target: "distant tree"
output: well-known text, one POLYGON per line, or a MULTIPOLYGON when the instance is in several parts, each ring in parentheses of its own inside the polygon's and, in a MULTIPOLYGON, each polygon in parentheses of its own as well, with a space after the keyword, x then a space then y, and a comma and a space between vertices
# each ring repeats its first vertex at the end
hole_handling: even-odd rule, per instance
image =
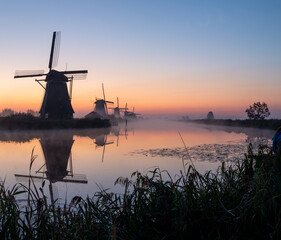
POLYGON ((254 120, 263 120, 270 115, 270 113, 267 104, 264 102, 262 103, 258 102, 257 102, 252 105, 248 106, 250 107, 245 110, 245 111, 247 114, 249 119, 254 120))
POLYGON ((214 115, 212 111, 210 111, 207 115, 207 119, 214 119, 214 115))
POLYGON ((39 116, 39 113, 31 109, 28 109, 26 113, 34 116, 37 117, 39 116))
POLYGON ((12 110, 13 109, 7 108, 5 110, 4 108, 0 114, 1 117, 5 117, 10 116, 16 113, 12 110))

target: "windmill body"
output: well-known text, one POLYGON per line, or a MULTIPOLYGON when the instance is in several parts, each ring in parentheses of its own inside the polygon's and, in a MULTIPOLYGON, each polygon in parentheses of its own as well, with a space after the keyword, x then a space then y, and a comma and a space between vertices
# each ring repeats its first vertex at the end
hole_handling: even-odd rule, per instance
POLYGON ((41 118, 53 118, 51 119, 58 118, 72 118, 74 111, 71 104, 70 98, 68 93, 67 86, 68 78, 63 74, 55 70, 51 70, 46 77, 46 89, 44 97, 40 111, 41 118))
POLYGON ((106 109, 106 102, 102 99, 97 99, 95 102, 95 106, 94 111, 100 115, 101 117, 105 118, 107 116, 106 109))
POLYGON ((121 113, 120 115, 121 111, 126 111, 127 109, 127 107, 123 108, 120 108, 119 105, 119 99, 117 96, 117 107, 113 108, 112 108, 114 112, 114 117, 118 119, 122 118, 121 117, 121 113))
POLYGON ((120 112, 120 108, 118 107, 117 107, 112 110, 114 110, 114 114, 115 118, 121 118, 120 112))
POLYGON ((64 71, 57 71, 52 68, 57 65, 58 57, 60 36, 60 32, 54 32, 53 35, 51 50, 49 64, 49 71, 46 75, 43 70, 35 71, 20 71, 16 72, 14 78, 38 77, 42 76, 46 76, 46 78, 42 80, 36 80, 45 90, 43 101, 40 110, 40 114, 41 118, 62 119, 66 119, 73 118, 74 111, 71 104, 72 86, 74 79, 81 79, 85 78, 88 71, 86 70, 64 71), (67 83, 70 82, 70 93, 68 92, 67 83), (45 80, 46 84, 45 88, 40 82, 45 80))
POLYGON ((108 114, 108 111, 107 104, 114 104, 114 102, 108 101, 105 99, 105 96, 104 85, 102 84, 103 95, 103 99, 100 99, 96 98, 96 101, 93 103, 95 104, 94 111, 96 114, 102 118, 107 118, 108 114))

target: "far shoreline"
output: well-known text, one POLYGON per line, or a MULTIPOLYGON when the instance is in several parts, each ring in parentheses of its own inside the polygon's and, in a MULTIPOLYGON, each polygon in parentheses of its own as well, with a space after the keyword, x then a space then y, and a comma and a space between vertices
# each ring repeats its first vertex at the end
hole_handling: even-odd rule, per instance
POLYGON ((69 119, 43 119, 27 114, 16 114, 11 116, 5 117, 0 117, 0 130, 41 130, 64 129, 84 129, 89 128, 87 129, 106 128, 111 127, 111 122, 107 119, 98 119, 100 118, 92 119, 79 118, 69 119))
POLYGON ((226 119, 194 119, 192 120, 181 120, 179 121, 188 122, 210 125, 223 126, 240 127, 251 128, 266 129, 275 130, 279 127, 281 126, 281 120, 279 119, 275 119, 253 120, 247 119, 243 120, 237 119, 238 120, 226 119))

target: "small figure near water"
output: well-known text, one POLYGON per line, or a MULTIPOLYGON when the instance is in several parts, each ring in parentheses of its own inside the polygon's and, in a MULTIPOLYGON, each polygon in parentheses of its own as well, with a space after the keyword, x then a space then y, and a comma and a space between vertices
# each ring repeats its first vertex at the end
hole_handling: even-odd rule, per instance
POLYGON ((272 148, 273 152, 277 154, 280 150, 281 138, 281 126, 279 127, 278 127, 275 134, 273 138, 273 144, 272 148))

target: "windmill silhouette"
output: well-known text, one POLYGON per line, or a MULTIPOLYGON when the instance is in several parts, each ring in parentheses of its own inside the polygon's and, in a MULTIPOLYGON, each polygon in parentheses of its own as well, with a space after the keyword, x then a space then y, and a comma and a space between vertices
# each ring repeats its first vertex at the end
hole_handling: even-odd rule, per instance
POLYGON ((108 115, 108 111, 107 104, 114 104, 114 102, 108 101, 106 100, 105 95, 104 86, 102 82, 103 98, 103 99, 96 98, 96 101, 94 102, 95 106, 94 111, 100 115, 101 117, 106 118, 108 115))
POLYGON ((132 119, 137 119, 137 116, 142 114, 137 113, 136 114, 133 106, 133 111, 126 111, 128 110, 127 106, 127 102, 126 104, 126 108, 125 106, 126 110, 124 112, 124 117, 125 119, 129 119, 134 120, 132 119))
POLYGON ((121 116, 120 112, 125 111, 127 110, 126 106, 125 108, 120 108, 119 105, 119 99, 117 96, 117 107, 113 108, 109 108, 114 110, 114 117, 118 119, 122 118, 121 117, 121 116))
POLYGON ((60 39, 60 32, 54 32, 53 35, 50 56, 48 68, 49 68, 49 72, 45 74, 44 70, 32 71, 16 71, 14 78, 22 78, 35 77, 46 76, 45 79, 35 79, 45 90, 43 101, 40 110, 40 114, 41 118, 64 119, 73 118, 74 111, 71 104, 72 92, 72 88, 73 80, 81 79, 85 79, 88 72, 87 70, 60 71, 52 69, 57 66, 59 53, 60 39), (67 86, 67 82, 70 82, 70 90, 68 93, 67 86), (46 87, 41 82, 46 81, 46 87))

